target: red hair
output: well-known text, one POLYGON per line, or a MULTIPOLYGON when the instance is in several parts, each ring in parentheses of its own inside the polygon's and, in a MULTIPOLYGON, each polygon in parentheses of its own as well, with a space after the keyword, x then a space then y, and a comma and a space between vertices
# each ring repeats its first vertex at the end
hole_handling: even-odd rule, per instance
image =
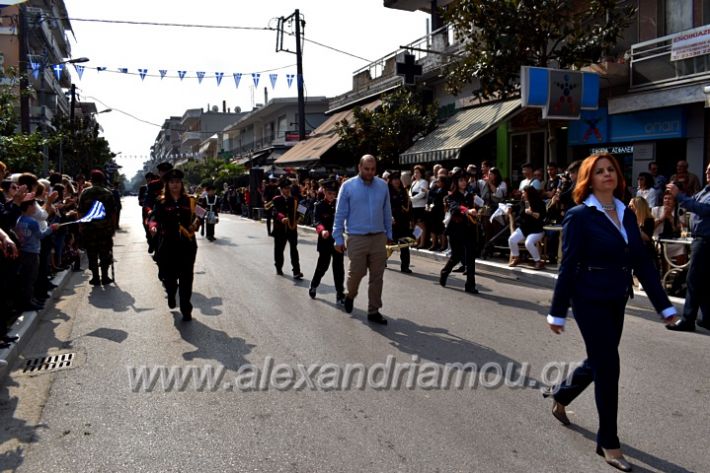
POLYGON ((605 158, 609 160, 614 168, 617 175, 617 185, 614 191, 614 196, 622 201, 625 191, 626 185, 621 168, 616 158, 612 155, 608 153, 589 155, 582 163, 578 172, 577 181, 573 194, 574 201, 579 205, 586 200, 592 192, 592 181, 594 168, 600 159, 605 158))

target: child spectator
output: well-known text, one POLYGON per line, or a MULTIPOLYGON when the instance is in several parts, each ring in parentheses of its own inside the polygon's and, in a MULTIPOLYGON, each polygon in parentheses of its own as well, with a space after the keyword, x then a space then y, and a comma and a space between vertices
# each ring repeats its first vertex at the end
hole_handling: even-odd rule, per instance
POLYGON ((33 217, 38 208, 34 199, 30 199, 22 202, 20 206, 21 214, 15 227, 15 232, 19 240, 20 251, 18 277, 18 302, 20 310, 40 310, 44 307, 41 302, 33 298, 34 287, 38 276, 40 261, 41 240, 52 233, 58 227, 57 223, 47 227, 44 231, 40 231, 40 225, 33 217))

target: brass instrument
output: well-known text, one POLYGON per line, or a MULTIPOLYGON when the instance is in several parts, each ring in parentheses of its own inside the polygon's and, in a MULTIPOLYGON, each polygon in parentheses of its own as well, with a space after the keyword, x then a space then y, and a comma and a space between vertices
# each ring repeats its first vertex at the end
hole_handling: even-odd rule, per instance
POLYGON ((388 259, 392 255, 395 250, 399 250, 410 247, 416 243, 416 239, 409 237, 398 239, 399 243, 391 245, 386 245, 387 255, 388 259))

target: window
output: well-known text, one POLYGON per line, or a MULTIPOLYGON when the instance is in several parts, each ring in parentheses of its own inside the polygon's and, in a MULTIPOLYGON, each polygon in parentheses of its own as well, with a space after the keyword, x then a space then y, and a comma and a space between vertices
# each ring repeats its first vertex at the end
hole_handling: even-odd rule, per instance
POLYGON ((691 29, 693 28, 693 2, 686 0, 665 0, 665 34, 668 35, 691 29))

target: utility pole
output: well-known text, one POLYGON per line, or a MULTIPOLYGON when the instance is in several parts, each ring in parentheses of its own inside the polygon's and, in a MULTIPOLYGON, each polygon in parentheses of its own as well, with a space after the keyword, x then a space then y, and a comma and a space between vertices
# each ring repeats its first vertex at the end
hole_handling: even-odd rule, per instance
POLYGON ((302 51, 301 48, 301 21, 299 9, 296 9, 294 14, 296 23, 295 27, 296 35, 296 46, 297 68, 297 74, 296 81, 297 79, 298 102, 299 140, 305 140, 305 105, 303 85, 302 51))
POLYGON ((303 85, 302 48, 302 27, 305 26, 305 21, 301 19, 300 11, 297 8, 294 13, 286 18, 282 17, 278 18, 277 37, 276 52, 283 51, 296 54, 297 64, 297 73, 296 77, 298 96, 298 113, 299 135, 299 140, 305 139, 305 103, 303 85), (295 52, 285 47, 284 46, 284 23, 294 20, 296 22, 295 26, 296 48, 295 52))
POLYGON ((20 118, 21 132, 25 134, 30 132, 30 120, 29 97, 28 93, 29 83, 27 76, 28 72, 28 46, 27 41, 28 27, 26 10, 24 5, 19 5, 19 27, 18 31, 19 49, 20 87, 20 118))

